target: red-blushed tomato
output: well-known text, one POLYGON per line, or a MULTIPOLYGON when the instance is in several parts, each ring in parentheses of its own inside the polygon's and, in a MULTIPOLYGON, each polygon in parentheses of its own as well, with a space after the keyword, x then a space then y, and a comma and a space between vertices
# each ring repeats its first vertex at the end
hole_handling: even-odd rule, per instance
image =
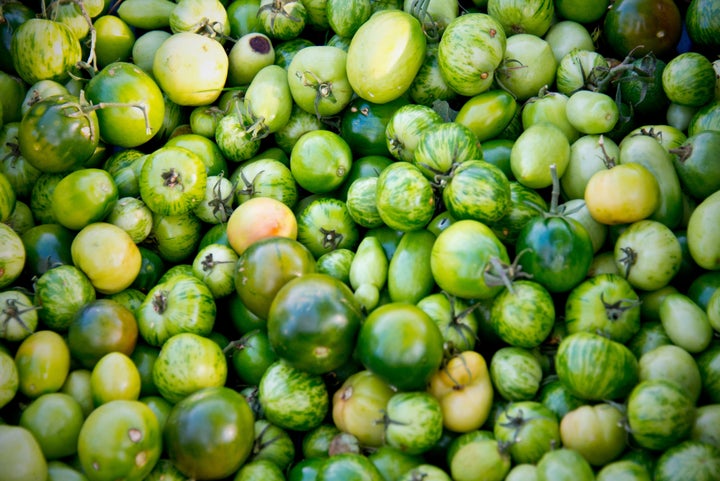
POLYGON ((269 197, 256 197, 242 203, 232 212, 227 224, 227 232, 228 240, 233 249, 240 255, 253 243, 264 238, 276 236, 286 237, 293 240, 297 239, 297 222, 292 210, 286 205, 280 201, 269 197))

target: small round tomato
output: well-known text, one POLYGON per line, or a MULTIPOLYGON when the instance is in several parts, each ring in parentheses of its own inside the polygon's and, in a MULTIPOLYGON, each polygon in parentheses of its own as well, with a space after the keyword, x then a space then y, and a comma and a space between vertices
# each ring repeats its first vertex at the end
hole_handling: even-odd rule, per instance
POLYGON ((227 234, 228 240, 233 249, 240 255, 251 245, 255 242, 265 238, 279 236, 294 240, 297 236, 297 221, 293 212, 287 205, 280 201, 269 197, 257 197, 248 200, 239 205, 232 213, 227 224, 227 234))
POLYGON ((110 213, 118 199, 118 189, 112 177, 105 170, 92 168, 76 170, 64 177, 57 185, 52 194, 52 206, 53 214, 58 223, 72 230, 79 230, 91 223, 100 221, 106 218, 110 213))
POLYGON ((410 390, 424 388, 430 377, 440 365, 443 353, 443 344, 442 335, 438 327, 426 313, 413 304, 398 302, 383 305, 373 310, 360 328, 356 347, 358 358, 366 368, 377 374, 399 389, 410 390))

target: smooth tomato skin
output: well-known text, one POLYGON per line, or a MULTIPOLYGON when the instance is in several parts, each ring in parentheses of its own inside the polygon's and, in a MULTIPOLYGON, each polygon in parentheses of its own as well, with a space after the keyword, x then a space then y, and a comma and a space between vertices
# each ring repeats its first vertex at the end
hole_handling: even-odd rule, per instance
POLYGON ((592 466, 602 466, 617 458, 626 447, 626 434, 621 425, 623 415, 617 407, 606 403, 600 403, 592 406, 584 405, 569 412, 560 420, 560 434, 564 446, 578 451, 592 466))
POLYGON ((232 248, 240 255, 253 243, 264 238, 276 236, 286 237, 295 240, 297 236, 297 221, 293 212, 288 206, 276 199, 265 197, 255 197, 241 204, 235 209, 228 220, 227 229, 228 240, 232 248))
POLYGON ((397 302, 376 307, 365 320, 359 332, 356 348, 358 358, 366 368, 382 377, 400 390, 411 390, 423 388, 435 370, 439 367, 443 350, 442 336, 437 326, 424 311, 412 304, 397 302))
POLYGON ((553 217, 546 218, 537 217, 527 223, 519 234, 516 247, 518 253, 530 249, 523 256, 522 260, 525 271, 532 274, 535 281, 541 283, 549 292, 566 292, 574 287, 586 277, 594 256, 592 242, 586 229, 577 221, 571 218, 553 217))
POLYGON ((15 351, 15 363, 17 368, 19 383, 19 392, 30 398, 36 398, 43 394, 59 391, 62 386, 69 372, 70 362, 70 353, 67 343, 58 333, 48 330, 40 330, 25 338, 15 351))
POLYGON ((410 14, 399 10, 380 11, 363 24, 353 36, 348 51, 346 66, 348 80, 354 91, 363 99, 380 104, 396 99, 407 91, 423 62, 426 48, 426 40, 420 22, 410 14))
POLYGON ((278 236, 260 240, 254 243, 240 255, 235 267, 235 289, 239 298, 250 313, 266 321, 274 298, 280 289, 291 279, 315 272, 316 268, 316 262, 310 251, 301 243, 292 239, 278 236))
POLYGON ((121 103, 129 106, 104 108, 97 111, 101 139, 110 144, 130 148, 139 146, 151 139, 162 127, 165 114, 165 104, 163 93, 151 77, 138 67, 128 62, 114 62, 101 69, 86 86, 85 94, 88 100, 95 104, 106 103, 121 103), (130 105, 141 106, 147 115, 148 125, 142 109, 130 105))
POLYGON ((52 206, 53 214, 58 223, 69 229, 79 230, 91 223, 101 221, 109 215, 118 199, 118 189, 112 177, 105 170, 93 168, 87 168, 72 172, 63 178, 54 189, 52 197, 52 206))
POLYGON ((589 179, 586 186, 584 196, 587 208, 594 219, 602 224, 613 225, 631 223, 648 217, 656 210, 660 196, 660 189, 657 181, 649 170, 640 164, 629 163, 618 165, 608 170, 601 170, 593 174, 589 179))
POLYGON ((614 3, 605 16, 603 34, 613 51, 621 58, 625 57, 631 50, 637 58, 651 52, 660 57, 666 55, 675 47, 680 38, 682 27, 682 18, 676 3, 670 0, 623 0, 614 3))
POLYGON ((119 352, 129 355, 133 352, 138 338, 138 328, 136 319, 132 312, 117 302, 110 299, 98 299, 84 305, 75 316, 68 328, 67 341, 72 357, 84 367, 90 369, 106 354, 112 352, 119 352))
POLYGON ((124 230, 112 224, 101 222, 95 222, 84 227, 75 237, 71 245, 71 254, 74 264, 86 274, 98 292, 105 294, 117 293, 130 286, 137 276, 140 270, 142 262, 142 257, 138 247, 124 230))

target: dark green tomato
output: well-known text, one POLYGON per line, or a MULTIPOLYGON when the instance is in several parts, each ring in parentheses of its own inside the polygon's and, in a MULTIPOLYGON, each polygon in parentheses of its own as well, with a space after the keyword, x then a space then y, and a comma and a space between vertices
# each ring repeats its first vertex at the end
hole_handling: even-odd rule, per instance
POLYGON ((146 293, 157 284, 160 278, 165 273, 165 263, 159 255, 145 246, 138 246, 141 254, 142 260, 140 271, 130 287, 134 288, 146 293))
POLYGON ((250 455, 254 441, 254 423, 253 414, 245 398, 239 393, 227 387, 213 387, 201 390, 183 399, 174 406, 167 420, 164 432, 164 444, 170 458, 184 475, 197 479, 218 479, 226 477, 237 471, 250 455))
POLYGON ((390 156, 385 135, 386 127, 391 117, 398 108, 409 103, 406 97, 402 97, 383 104, 373 103, 358 97, 347 106, 342 115, 340 130, 341 135, 348 143, 355 156, 379 155, 390 156))
POLYGON ((266 320, 251 312, 248 308, 242 301, 236 291, 226 298, 227 300, 226 308, 231 321, 234 328, 238 334, 243 335, 256 329, 266 330, 266 320))
POLYGON ((39 171, 53 173, 64 172, 81 166, 92 156, 99 144, 99 127, 97 114, 80 104, 78 98, 70 95, 64 96, 60 95, 50 97, 33 104, 23 117, 18 134, 18 141, 21 154, 39 171))
POLYGON ((360 305, 355 299, 353 293, 347 285, 327 274, 316 273, 303 275, 288 282, 278 291, 270 307, 267 319, 268 337, 273 350, 295 368, 314 374, 323 374, 340 367, 348 361, 352 353, 356 335, 363 317, 360 305))
POLYGON ((287 477, 287 481, 316 481, 320 468, 324 462, 324 459, 320 458, 305 458, 292 466, 288 472, 287 477))
POLYGON ((514 141, 507 139, 493 139, 482 143, 483 155, 483 160, 496 166, 502 170, 509 180, 515 180, 510 165, 510 154, 514 141))
POLYGON ((232 365, 239 378, 244 382, 250 385, 258 385, 266 369, 277 360, 277 355, 273 350, 269 341, 267 332, 260 329, 256 329, 245 334, 238 340, 231 343, 232 348, 230 352, 232 365))
POLYGON ((72 231, 58 224, 39 224, 27 230, 21 237, 26 251, 25 271, 31 276, 40 276, 51 268, 61 265, 73 265, 70 248, 74 235, 72 231))
POLYGON ((664 114, 669 102, 662 85, 662 73, 667 63, 653 56, 646 56, 633 61, 634 69, 625 72, 618 82, 623 102, 629 103, 637 114, 644 116, 659 114, 664 114))
POLYGON ((223 223, 216 224, 209 228, 203 235, 198 246, 198 251, 199 251, 211 244, 218 244, 230 247, 227 235, 227 224, 223 223))
POLYGON ((236 265, 235 285, 239 298, 252 313, 263 319, 267 319, 273 299, 279 290, 291 279, 314 272, 316 267, 316 261, 311 252, 302 244, 295 240, 283 237, 271 237, 254 243, 240 255, 236 265))
POLYGON ((441 332, 429 315, 413 304, 398 302, 383 305, 374 309, 366 319, 360 330, 356 347, 358 358, 367 369, 374 372, 391 384, 401 390, 423 389, 431 376, 439 367, 443 354, 443 340, 441 332))
POLYGON ((170 216, 153 213, 153 225, 148 239, 161 257, 166 262, 175 263, 187 259, 196 252, 201 233, 202 223, 193 213, 170 216))
POLYGON ((140 375, 141 383, 141 387, 140 396, 150 396, 157 395, 158 391, 153 381, 153 367, 160 351, 160 347, 151 346, 143 342, 138 342, 130 356, 140 375))
POLYGON ((0 24, 0 70, 10 73, 14 73, 15 69, 13 65, 13 61, 10 50, 11 48, 11 41, 13 33, 20 25, 31 18, 35 18, 36 14, 31 8, 20 2, 9 2, 3 5, 1 17, 3 21, 0 24))
POLYGON ((720 286, 720 271, 708 271, 697 276, 688 287, 687 294, 695 303, 703 309, 707 308, 708 301, 713 294, 720 286))
POLYGON ((116 351, 130 355, 134 349, 138 338, 138 326, 134 314, 119 303, 110 299, 98 299, 84 305, 77 313, 68 328, 67 343, 72 357, 87 369, 92 369, 99 359, 108 353, 116 351))
POLYGON ((25 158, 20 152, 18 144, 18 138, 20 127, 20 122, 12 122, 4 124, 0 130, 0 172, 8 179, 17 198, 22 199, 28 199, 35 183, 42 173, 29 162, 25 158))
POLYGON ((641 56, 653 51, 657 57, 662 57, 672 52, 680 38, 682 27, 682 17, 676 4, 671 0, 621 0, 614 3, 605 16, 603 32, 604 38, 615 54, 621 58, 627 55, 632 51, 634 56, 641 56))
POLYGON ((675 235, 680 243, 682 254, 679 272, 672 278, 672 285, 682 289, 691 284, 703 271, 693 259, 689 251, 687 231, 685 229, 674 231, 675 235))
POLYGON ((551 292, 567 292, 580 282, 586 277, 593 259, 593 248, 591 239, 583 226, 573 219, 554 216, 541 216, 529 221, 520 232, 516 244, 516 252, 520 253, 527 249, 521 260, 524 271, 533 275, 533 279, 543 285, 551 292))

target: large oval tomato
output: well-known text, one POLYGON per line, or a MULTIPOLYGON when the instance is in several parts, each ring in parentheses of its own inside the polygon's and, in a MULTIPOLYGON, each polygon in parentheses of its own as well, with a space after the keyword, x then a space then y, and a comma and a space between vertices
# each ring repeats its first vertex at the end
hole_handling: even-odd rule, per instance
POLYGON ((373 16, 361 26, 353 36, 348 51, 346 64, 348 80, 354 91, 365 100, 382 104, 398 98, 408 90, 424 59, 426 41, 420 22, 410 14, 400 10, 386 10, 373 16))
POLYGON ((641 56, 651 52, 657 56, 662 56, 672 51, 680 38, 682 27, 682 19, 678 6, 671 0, 656 1, 652 0, 623 0, 614 3, 606 15, 604 21, 603 35, 615 53, 622 58, 632 51, 634 55, 641 56))

